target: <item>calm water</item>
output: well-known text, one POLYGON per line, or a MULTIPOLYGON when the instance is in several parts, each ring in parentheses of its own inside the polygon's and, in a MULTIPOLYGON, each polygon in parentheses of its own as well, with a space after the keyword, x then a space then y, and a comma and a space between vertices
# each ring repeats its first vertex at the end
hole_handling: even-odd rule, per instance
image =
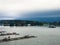
MULTIPOLYGON (((0 27, 0 31, 3 30, 3 31, 12 32, 16 32, 21 34, 19 36, 29 35, 33 35, 37 36, 37 38, 33 38, 20 40, 13 41, 0 43, 0 45, 60 45, 60 27, 55 28, 41 27, 36 27, 38 26, 32 27, 13 27, 5 26, 7 27, 1 26, 0 27)), ((16 36, 11 36, 11 38, 14 38, 16 36)), ((4 37, 0 37, 0 39, 4 38, 5 36, 4 37)), ((17 35, 16 37, 18 37, 17 35)), ((6 35, 6 37, 7 37, 7 36, 6 35)))

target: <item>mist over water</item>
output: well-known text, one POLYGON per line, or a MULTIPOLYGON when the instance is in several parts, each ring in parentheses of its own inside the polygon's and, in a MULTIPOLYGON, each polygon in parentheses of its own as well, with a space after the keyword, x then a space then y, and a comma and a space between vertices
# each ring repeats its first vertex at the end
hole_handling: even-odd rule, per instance
MULTIPOLYGON (((13 41, 0 43, 0 45, 60 45, 60 27, 52 28, 48 28, 48 26, 46 27, 35 26, 21 27, 14 27, 4 26, 6 27, 2 26, 2 28, 0 25, 0 31, 14 32, 16 32, 20 34, 19 36, 20 36, 31 35, 37 36, 37 38, 33 38, 20 40, 13 41)), ((12 34, 11 38, 14 38, 15 36, 13 36, 12 34)), ((3 38, 5 38, 1 36, 0 39, 3 38)), ((17 35, 16 38, 17 37, 18 37, 17 35)))

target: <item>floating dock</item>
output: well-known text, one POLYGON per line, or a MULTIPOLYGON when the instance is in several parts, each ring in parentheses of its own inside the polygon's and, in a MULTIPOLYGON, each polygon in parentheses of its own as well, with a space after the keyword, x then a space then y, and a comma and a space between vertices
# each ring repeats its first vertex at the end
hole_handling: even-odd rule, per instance
POLYGON ((36 38, 36 36, 31 36, 27 35, 22 37, 10 38, 11 39, 5 38, 0 40, 0 44, 2 42, 14 41, 15 40, 27 39, 32 38, 36 38))

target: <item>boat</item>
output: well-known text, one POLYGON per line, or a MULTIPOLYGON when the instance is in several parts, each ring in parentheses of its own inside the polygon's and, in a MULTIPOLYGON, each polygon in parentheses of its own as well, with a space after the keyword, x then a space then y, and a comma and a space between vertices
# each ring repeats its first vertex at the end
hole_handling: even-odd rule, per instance
POLYGON ((49 25, 49 28, 56 28, 56 26, 54 25, 49 25))

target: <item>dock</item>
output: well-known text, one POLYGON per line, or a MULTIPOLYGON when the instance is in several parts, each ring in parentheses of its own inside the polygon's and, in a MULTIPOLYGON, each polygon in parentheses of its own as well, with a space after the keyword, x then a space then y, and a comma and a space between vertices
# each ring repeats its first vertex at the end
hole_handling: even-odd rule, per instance
POLYGON ((22 37, 10 38, 11 39, 5 38, 0 40, 0 44, 2 42, 14 41, 15 40, 27 39, 32 38, 36 38, 36 36, 31 36, 27 35, 22 37))

